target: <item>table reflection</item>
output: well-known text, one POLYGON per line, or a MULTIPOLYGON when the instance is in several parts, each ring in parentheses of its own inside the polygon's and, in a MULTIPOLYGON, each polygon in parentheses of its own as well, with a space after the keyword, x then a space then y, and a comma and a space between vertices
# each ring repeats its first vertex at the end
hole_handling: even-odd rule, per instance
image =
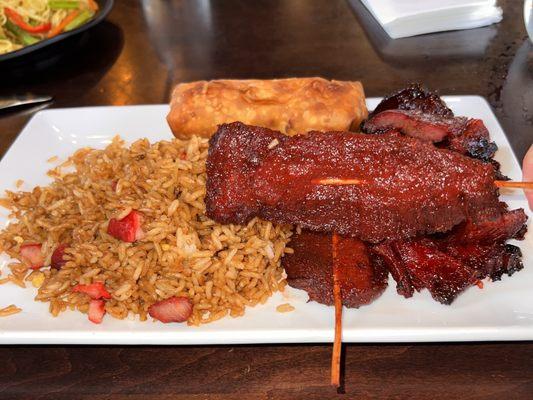
POLYGON ((46 47, 26 56, 3 62, 0 66, 0 95, 7 95, 24 93, 21 88, 31 88, 32 93, 42 93, 53 96, 57 105, 66 104, 73 99, 79 98, 99 83, 102 78, 111 68, 115 63, 121 52, 124 44, 124 38, 122 29, 112 23, 105 21, 80 36, 75 36, 46 47), (58 91, 66 82, 69 96, 58 96, 58 91))
POLYGON ((158 56, 168 69, 170 76, 170 81, 174 81, 174 72, 192 69, 198 69, 198 76, 211 74, 214 32, 211 4, 209 0, 199 0, 192 2, 170 2, 162 0, 142 0, 142 7, 143 13, 147 24, 150 40, 156 50, 158 56), (179 25, 179 29, 175 28, 179 25))
POLYGON ((517 51, 509 67, 507 78, 504 82, 501 92, 502 116, 502 123, 506 126, 507 133, 517 157, 521 160, 525 154, 529 146, 533 144, 533 44, 526 38, 523 43, 517 51), (527 134, 522 135, 510 134, 516 132, 524 132, 527 134))
POLYGON ((481 28, 421 35, 413 37, 397 39, 391 39, 360 0, 348 0, 370 43, 382 60, 391 65, 405 65, 416 64, 430 56, 434 59, 441 59, 445 60, 454 59, 482 59, 491 41, 496 35, 498 30, 497 25, 493 25, 481 28))

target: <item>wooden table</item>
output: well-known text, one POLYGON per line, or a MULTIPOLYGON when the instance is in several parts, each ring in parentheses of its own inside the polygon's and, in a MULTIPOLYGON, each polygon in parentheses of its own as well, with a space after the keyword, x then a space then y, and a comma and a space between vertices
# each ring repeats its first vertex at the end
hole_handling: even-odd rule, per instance
MULTIPOLYGON (((505 19, 498 25, 467 31, 441 33, 395 41, 388 40, 357 1, 327 0, 197 0, 181 1, 159 0, 118 0, 107 21, 70 46, 63 58, 51 51, 31 61, 31 65, 0 66, 0 95, 30 92, 54 95, 53 107, 165 103, 175 82, 217 78, 264 78, 319 75, 335 79, 362 79, 368 96, 383 95, 410 82, 422 82, 444 94, 474 94, 487 97, 520 159, 533 140, 533 46, 528 41, 522 21, 521 1, 500 0, 505 19)), ((5 346, 0 348, 0 398, 55 399, 243 399, 323 399, 337 396, 328 384, 331 345, 320 345, 244 346, 107 347, 5 346)), ((480 343, 468 344, 347 345, 345 357, 345 398, 442 399, 467 398, 524 399, 533 397, 533 345, 526 343, 480 343)), ((27 109, 14 113, 0 113, 0 154, 4 153, 36 109, 27 109)))

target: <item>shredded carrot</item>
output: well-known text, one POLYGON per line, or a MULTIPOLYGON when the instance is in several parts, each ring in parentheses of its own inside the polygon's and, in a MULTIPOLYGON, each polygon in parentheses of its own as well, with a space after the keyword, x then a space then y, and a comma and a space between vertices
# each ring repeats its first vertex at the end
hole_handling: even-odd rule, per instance
POLYGON ((38 25, 32 25, 26 22, 21 15, 14 10, 8 7, 4 7, 4 12, 11 22, 27 32, 36 34, 37 33, 44 33, 50 30, 51 26, 49 22, 38 25))
POLYGON ((66 26, 76 18, 80 12, 80 10, 75 10, 73 11, 72 11, 62 20, 55 26, 51 29, 48 35, 48 39, 49 38, 56 36, 61 33, 62 33, 66 26))
POLYGON ((333 269, 333 288, 335 311, 335 331, 331 365, 331 385, 332 385, 338 388, 340 385, 340 364, 342 344, 342 303, 341 292, 338 275, 337 260, 337 250, 339 239, 339 237, 335 232, 332 237, 333 269))
POLYGON ((476 285, 481 289, 483 289, 484 285, 482 281, 481 280, 477 280, 477 282, 475 282, 475 286, 476 285))
POLYGON ((95 12, 99 9, 98 2, 97 4, 95 0, 88 0, 88 5, 91 10, 95 12))

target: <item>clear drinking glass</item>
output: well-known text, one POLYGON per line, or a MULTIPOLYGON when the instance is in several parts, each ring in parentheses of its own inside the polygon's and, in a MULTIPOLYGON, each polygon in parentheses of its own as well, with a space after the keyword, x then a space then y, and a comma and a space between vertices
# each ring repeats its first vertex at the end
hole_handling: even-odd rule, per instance
POLYGON ((533 0, 525 0, 524 5, 524 17, 526 28, 527 31, 531 41, 533 41, 533 0))

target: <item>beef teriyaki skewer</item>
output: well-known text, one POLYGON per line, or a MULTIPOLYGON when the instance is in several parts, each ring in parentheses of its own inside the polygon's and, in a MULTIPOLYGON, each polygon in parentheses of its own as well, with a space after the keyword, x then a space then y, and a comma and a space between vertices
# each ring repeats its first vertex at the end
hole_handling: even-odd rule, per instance
POLYGON ((331 365, 331 385, 338 388, 340 385, 340 367, 342 348, 342 297, 340 283, 338 263, 339 255, 339 243, 340 238, 335 232, 332 236, 332 249, 333 269, 332 273, 333 281, 333 292, 335 312, 334 341, 332 350, 331 365))

